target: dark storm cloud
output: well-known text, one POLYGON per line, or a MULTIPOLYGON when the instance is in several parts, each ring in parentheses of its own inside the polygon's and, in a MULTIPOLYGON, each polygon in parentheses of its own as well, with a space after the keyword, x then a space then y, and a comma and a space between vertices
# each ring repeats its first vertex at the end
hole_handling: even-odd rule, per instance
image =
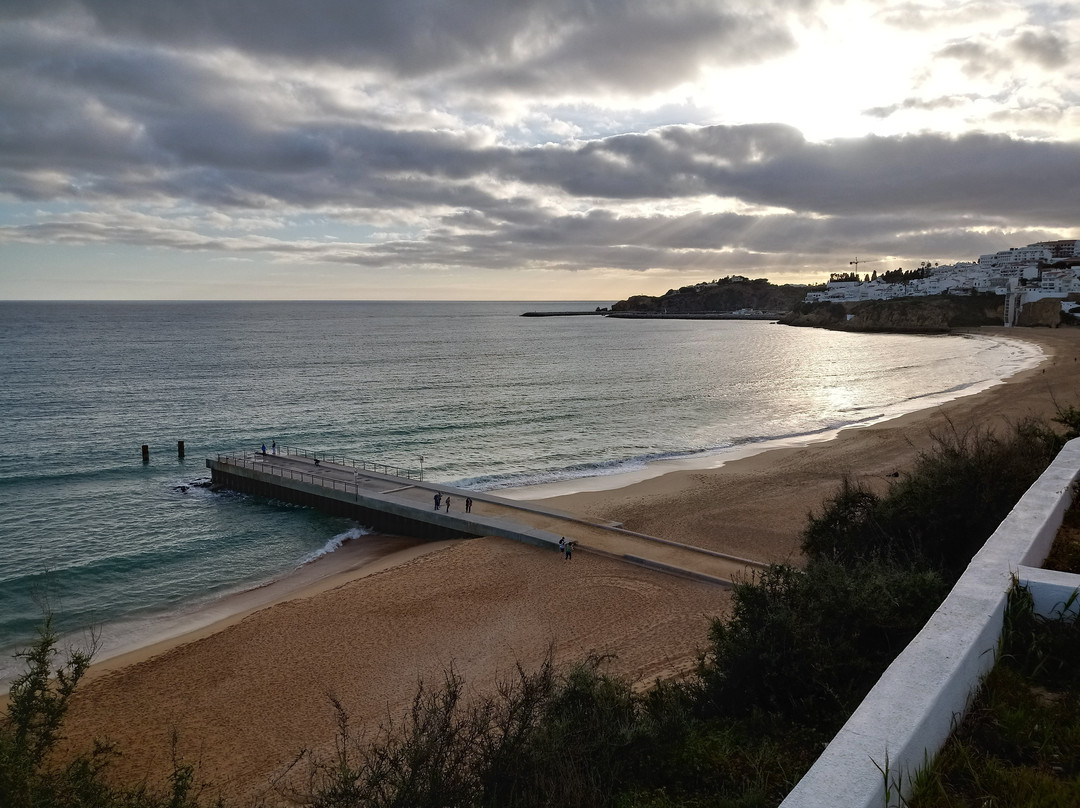
POLYGON ((792 208, 835 214, 857 213, 868 208, 881 211, 962 212, 976 216, 1010 216, 1018 223, 1039 221, 1072 227, 1071 211, 1080 210, 1080 144, 1029 142, 1002 135, 967 134, 956 138, 931 133, 898 137, 868 137, 807 146, 759 166, 735 173, 730 190, 735 196, 792 208))
POLYGON ((549 3, 528 1, 505 3, 494 0, 448 0, 436 4, 425 0, 308 0, 302 4, 285 0, 186 0, 183 4, 166 0, 70 0, 63 2, 7 2, 0 13, 11 19, 76 20, 92 26, 92 32, 103 37, 198 49, 229 48, 253 54, 301 61, 334 62, 353 65, 383 66, 403 74, 428 72, 466 58, 484 58, 496 43, 506 42, 549 3))
POLYGON ((637 8, 603 4, 598 12, 561 27, 555 44, 521 60, 508 60, 496 73, 478 69, 476 79, 482 86, 509 87, 518 90, 558 90, 586 88, 632 89, 639 92, 659 89, 696 76, 703 65, 756 63, 793 48, 795 43, 782 20, 776 18, 774 10, 765 4, 757 10, 734 11, 717 4, 685 5, 673 14, 669 4, 649 4, 637 8))
MULTIPOLYGON (((82 187, 42 189, 57 198, 166 199, 240 211, 350 209, 357 216, 398 213, 442 221, 442 229, 401 251, 410 255, 437 245, 475 262, 497 242, 516 252, 519 263, 541 253, 578 251, 579 261, 613 243, 665 251, 740 249, 770 251, 829 249, 858 240, 884 246, 899 233, 973 229, 988 224, 1071 227, 1080 204, 1080 144, 1038 143, 991 135, 874 137, 810 144, 793 128, 778 124, 735 127, 672 127, 636 135, 623 135, 576 145, 521 148, 479 147, 460 135, 425 132, 388 132, 359 126, 298 129, 259 140, 219 122, 212 130, 226 133, 222 147, 202 148, 196 132, 173 148, 168 140, 177 133, 163 125, 147 127, 152 153, 171 155, 168 162, 120 177, 84 177, 82 187), (710 197, 729 198, 791 211, 784 215, 623 216, 620 204, 710 197), (594 212, 586 216, 551 215, 545 200, 554 194, 587 202, 594 212), (509 196, 499 191, 509 181, 518 191, 509 196)), ((36 239, 30 231, 8 231, 8 237, 36 239)), ((0 179, 19 176, 10 165, 0 179)), ((285 248, 262 244, 271 253, 285 248)), ((372 250, 358 252, 367 261, 372 250)))
POLYGON ((399 0, 309 0, 303 3, 283 0, 74 0, 63 2, 15 2, 0 6, 0 20, 40 20, 53 25, 81 25, 87 35, 185 49, 232 49, 260 58, 371 69, 402 79, 462 70, 471 86, 566 90, 566 80, 629 90, 670 86, 695 75, 703 63, 726 64, 757 61, 794 45, 783 18, 785 11, 810 9, 815 0, 775 0, 716 3, 709 0, 686 0, 658 5, 650 0, 399 0))
MULTIPOLYGON (((688 54, 744 25, 771 34, 775 27, 751 5, 738 14, 710 3, 674 4, 665 18, 656 17, 654 5, 615 2, 482 4, 336 3, 323 0, 299 14, 296 4, 259 3, 259 15, 244 2, 194 3, 180 16, 174 3, 89 1, 78 5, 98 29, 141 39, 118 41, 75 36, 76 24, 60 30, 26 18, 34 3, 5 5, 8 14, 23 12, 24 21, 0 28, 0 190, 21 198, 164 200, 251 208, 340 206, 405 209, 433 206, 494 210, 509 206, 497 186, 504 181, 522 183, 534 199, 554 189, 569 196, 601 200, 664 200, 710 195, 825 215, 859 212, 869 205, 885 210, 960 208, 974 215, 1056 216, 1077 198, 1076 145, 1028 143, 1002 136, 867 138, 811 145, 792 127, 776 124, 696 128, 677 126, 559 145, 514 148, 484 145, 466 131, 421 129, 374 115, 328 111, 319 97, 271 76, 228 74, 230 62, 187 54, 155 43, 216 43, 305 57, 319 40, 358 55, 372 49, 403 60, 430 38, 436 61, 457 59, 457 44, 531 29, 560 32, 546 47, 522 45, 536 66, 553 53, 552 65, 605 61, 620 49, 657 72, 648 52, 678 64, 677 43, 686 36, 688 54), (482 18, 478 34, 467 23, 442 19, 454 9, 482 18), (358 39, 340 33, 364 17, 358 39), (636 45, 625 49, 620 30, 636 45)), ((993 61, 993 53, 980 43, 959 43, 942 53, 972 65, 993 61)), ((1052 36, 1019 34, 1015 46, 1053 60, 1061 57, 1052 36)), ((934 108, 965 100, 944 98, 877 108, 868 114, 884 116, 900 108, 934 108)))
POLYGON ((801 134, 791 127, 779 123, 730 127, 669 127, 645 134, 621 135, 590 142, 578 147, 551 147, 520 150, 498 156, 502 170, 519 179, 539 185, 555 185, 574 196, 620 199, 667 199, 705 194, 729 196, 732 189, 721 186, 734 182, 738 172, 753 170, 754 166, 779 160, 806 147, 801 134))
POLYGON ((1065 226, 1080 207, 1080 144, 1026 142, 1001 135, 967 135, 956 138, 932 134, 838 140, 821 144, 808 143, 791 127, 776 124, 739 127, 671 128, 644 134, 615 137, 571 149, 532 149, 502 158, 503 170, 530 183, 555 185, 574 196, 626 199, 647 198, 661 199, 704 194, 822 214, 853 214, 870 208, 881 211, 963 211, 975 215, 1009 215, 1025 220, 1049 217, 1065 226))
MULTIPOLYGON (((248 56, 330 61, 389 70, 402 77, 445 68, 446 89, 461 81, 473 90, 528 83, 534 88, 631 87, 677 83, 706 63, 757 60, 792 43, 775 16, 777 8, 810 6, 802 1, 720 6, 700 0, 658 6, 638 0, 435 3, 410 0, 398 3, 319 2, 308 4, 232 1, 176 3, 87 1, 63 3, 13 2, 0 8, 0 189, 21 198, 44 198, 62 188, 85 199, 115 195, 179 195, 210 203, 255 205, 255 194, 313 204, 324 194, 326 203, 347 202, 368 192, 390 193, 390 205, 415 193, 396 194, 376 180, 395 171, 468 178, 477 159, 462 137, 418 132, 384 108, 344 109, 320 87, 275 75, 273 68, 237 64, 213 48, 239 48, 248 56), (327 172, 285 189, 278 175, 327 172)), ((448 204, 461 204, 462 189, 455 189, 448 204)))

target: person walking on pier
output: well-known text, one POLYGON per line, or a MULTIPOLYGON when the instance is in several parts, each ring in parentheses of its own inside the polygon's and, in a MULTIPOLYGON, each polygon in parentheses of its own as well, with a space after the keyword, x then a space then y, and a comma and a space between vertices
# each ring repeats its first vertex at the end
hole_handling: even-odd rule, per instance
POLYGON ((449 512, 450 508, 451 501, 451 497, 448 495, 445 500, 445 509, 447 513, 449 512))
POLYGON ((471 509, 473 502, 471 498, 466 498, 465 505, 465 509, 466 513, 471 513, 471 509))
POLYGON ((441 493, 437 491, 434 495, 434 508, 437 512, 440 508, 441 500, 441 493))
POLYGON ((277 454, 276 441, 277 440, 273 441, 272 442, 272 454, 275 455, 277 454))

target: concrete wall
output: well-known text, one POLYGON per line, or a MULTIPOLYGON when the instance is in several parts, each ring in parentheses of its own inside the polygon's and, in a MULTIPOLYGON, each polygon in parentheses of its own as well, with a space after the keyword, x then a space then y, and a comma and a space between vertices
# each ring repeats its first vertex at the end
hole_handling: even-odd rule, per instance
POLYGON ((1064 617, 1074 619, 1080 616, 1080 575, 1024 566, 1020 566, 1018 572, 1019 583, 1027 588, 1032 596, 1035 613, 1050 618, 1064 617))
MULTIPOLYGON (((961 579, 915 639, 895 660, 814 765, 783 802, 781 808, 881 808, 886 805, 886 780, 882 770, 887 770, 894 803, 899 789, 906 795, 912 777, 940 750, 956 719, 963 715, 984 674, 992 668, 1001 631, 1007 591, 1022 566, 1036 567, 1046 558, 1071 499, 1073 482, 1080 476, 1080 439, 1070 441, 1049 468, 1026 493, 971 562, 961 579)), ((1046 590, 1044 602, 1064 602, 1068 596, 1059 597, 1068 585, 1057 578, 1058 590, 1046 590)), ((1080 576, 1069 577, 1080 583, 1080 576)))

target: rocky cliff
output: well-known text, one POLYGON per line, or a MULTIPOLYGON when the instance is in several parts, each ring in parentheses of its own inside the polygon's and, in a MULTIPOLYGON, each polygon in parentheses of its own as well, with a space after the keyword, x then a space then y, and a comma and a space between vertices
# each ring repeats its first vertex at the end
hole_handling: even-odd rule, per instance
MULTIPOLYGON (((809 287, 787 285, 777 286, 764 279, 751 280, 735 277, 669 291, 661 296, 634 296, 613 305, 610 312, 677 317, 746 310, 774 313, 781 324, 862 332, 924 333, 945 333, 953 328, 1003 324, 1005 298, 992 294, 968 296, 948 295, 864 301, 855 303, 803 303, 809 287)), ((1058 326, 1062 320, 1058 298, 1024 304, 1016 325, 1025 326, 1058 326)))
POLYGON ((928 333, 944 333, 955 327, 968 327, 1002 324, 1004 315, 1004 299, 994 295, 980 295, 971 297, 945 296, 877 300, 846 304, 833 303, 803 304, 779 320, 782 324, 865 332, 928 333))
POLYGON ((1016 325, 1021 326, 1045 326, 1056 327, 1063 321, 1061 305, 1062 301, 1057 298, 1046 298, 1041 300, 1033 301, 1023 305, 1019 313, 1016 325))
POLYGON ((808 290, 807 286, 775 285, 764 279, 725 278, 711 283, 671 290, 661 296, 634 296, 612 305, 611 312, 665 313, 669 315, 729 312, 747 309, 768 312, 788 312, 803 301, 808 290))

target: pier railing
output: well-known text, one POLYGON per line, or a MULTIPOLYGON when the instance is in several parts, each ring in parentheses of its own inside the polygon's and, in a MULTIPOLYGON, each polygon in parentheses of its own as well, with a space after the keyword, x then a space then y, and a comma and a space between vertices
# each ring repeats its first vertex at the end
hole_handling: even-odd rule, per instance
POLYGON ((278 454, 301 457, 353 468, 357 470, 368 471, 409 479, 423 480, 423 470, 417 471, 413 469, 390 464, 352 459, 344 456, 317 452, 300 448, 287 446, 278 446, 278 454))
POLYGON ((360 491, 355 481, 343 480, 324 472, 321 463, 327 463, 326 472, 339 471, 369 472, 409 480, 423 481, 423 472, 390 464, 359 460, 329 453, 317 452, 296 447, 278 445, 275 451, 269 448, 265 451, 245 451, 241 453, 218 453, 217 458, 218 462, 244 467, 281 477, 319 485, 348 493, 351 487, 354 494, 360 491), (304 458, 313 461, 312 469, 297 468, 267 464, 264 459, 276 456, 304 458))

